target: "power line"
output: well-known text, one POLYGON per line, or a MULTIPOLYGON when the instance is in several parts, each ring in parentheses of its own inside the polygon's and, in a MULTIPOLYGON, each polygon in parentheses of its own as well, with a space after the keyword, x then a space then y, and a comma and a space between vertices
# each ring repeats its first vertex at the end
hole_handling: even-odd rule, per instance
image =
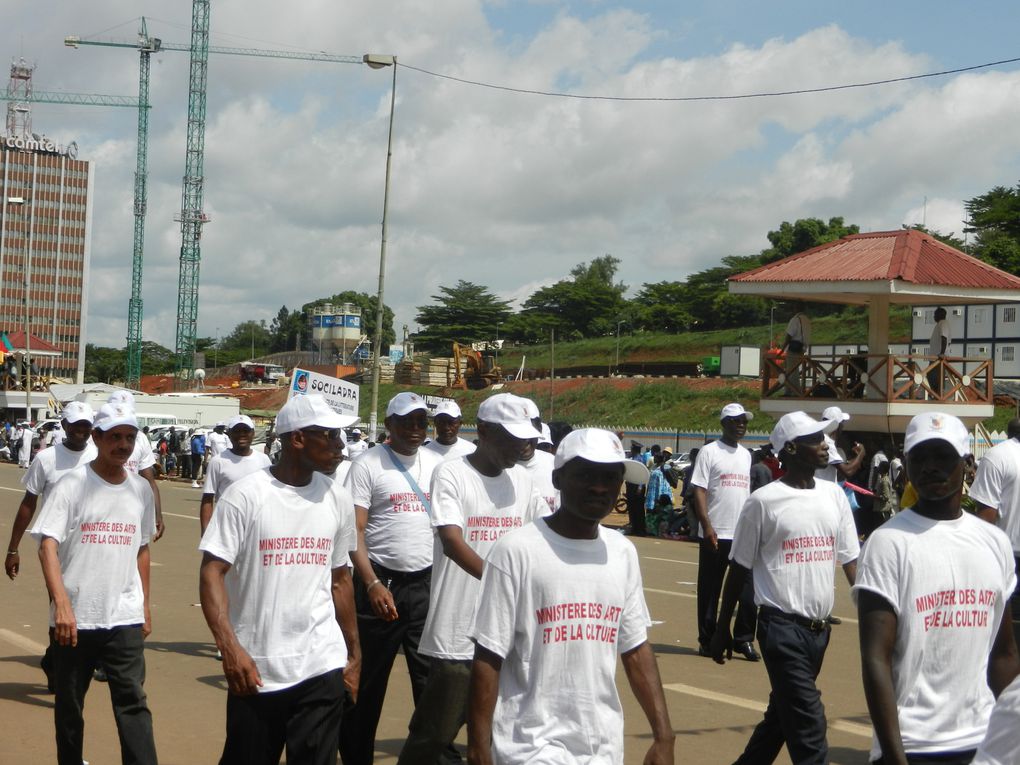
POLYGON ((471 80, 428 70, 399 61, 398 66, 432 76, 474 86, 514 93, 573 99, 627 102, 686 102, 734 100, 775 97, 818 93, 870 87, 950 75, 1020 62, 1019 57, 970 66, 935 72, 857 83, 779 91, 729 95, 682 96, 677 97, 655 96, 613 96, 593 95, 519 88, 471 80))

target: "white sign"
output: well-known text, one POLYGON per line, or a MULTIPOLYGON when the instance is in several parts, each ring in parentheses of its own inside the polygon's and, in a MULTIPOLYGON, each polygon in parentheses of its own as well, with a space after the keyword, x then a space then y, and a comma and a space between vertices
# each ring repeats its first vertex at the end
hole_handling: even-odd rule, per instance
POLYGON ((304 395, 310 393, 319 393, 336 412, 343 415, 359 417, 359 386, 350 382, 311 371, 295 368, 292 373, 288 399, 296 395, 304 395))
POLYGON ((66 155, 72 159, 77 158, 78 147, 75 141, 66 146, 60 146, 54 141, 44 136, 36 138, 35 136, 8 136, 0 137, 0 142, 9 149, 13 149, 66 155))

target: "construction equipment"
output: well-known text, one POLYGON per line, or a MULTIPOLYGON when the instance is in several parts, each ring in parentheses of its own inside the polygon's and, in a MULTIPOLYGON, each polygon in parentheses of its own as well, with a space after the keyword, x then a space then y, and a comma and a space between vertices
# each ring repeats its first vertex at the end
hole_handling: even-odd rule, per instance
MULTIPOLYGON (((65 37, 65 45, 76 48, 81 45, 137 49, 140 55, 139 102, 108 104, 124 106, 145 105, 139 111, 135 185, 135 227, 132 266, 132 290, 129 302, 126 365, 126 379, 129 386, 136 385, 140 376, 143 309, 141 296, 146 200, 149 90, 149 58, 151 54, 167 50, 191 53, 186 165, 183 183, 181 212, 174 217, 181 225, 182 239, 180 261, 175 367, 180 385, 186 385, 194 374, 194 358, 197 330, 201 229, 210 217, 202 210, 204 191, 204 137, 205 129, 208 53, 216 54, 357 64, 363 63, 363 57, 332 54, 209 46, 209 0, 193 0, 192 39, 191 44, 169 43, 148 35, 143 17, 137 41, 88 40, 74 35, 65 37)), ((52 98, 71 96, 76 94, 37 94, 52 98)), ((109 97, 79 95, 83 99, 109 97)))
POLYGON ((499 382, 502 378, 501 369, 496 365, 494 352, 485 350, 480 351, 468 346, 453 341, 452 347, 453 351, 455 373, 451 386, 463 389, 482 389, 499 382))

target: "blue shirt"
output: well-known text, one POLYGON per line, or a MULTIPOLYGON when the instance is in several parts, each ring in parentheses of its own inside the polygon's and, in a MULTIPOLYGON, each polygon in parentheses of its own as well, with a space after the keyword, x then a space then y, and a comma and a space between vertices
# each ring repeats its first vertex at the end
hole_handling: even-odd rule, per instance
POLYGON ((651 472, 645 498, 645 509, 650 510, 655 508, 661 495, 668 495, 672 502, 672 488, 669 483, 660 467, 651 472))
POLYGON ((204 456, 205 450, 205 436, 201 434, 197 434, 192 437, 191 442, 191 448, 192 454, 204 456))

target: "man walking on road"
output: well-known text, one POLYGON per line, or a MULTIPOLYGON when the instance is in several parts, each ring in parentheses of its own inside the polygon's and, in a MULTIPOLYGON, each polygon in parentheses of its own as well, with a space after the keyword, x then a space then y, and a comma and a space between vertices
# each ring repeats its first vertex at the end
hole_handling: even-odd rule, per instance
POLYGON ((755 602, 759 607, 757 637, 772 689, 764 718, 755 729, 736 765, 770 765, 785 744, 794 765, 823 765, 828 762, 827 725, 817 681, 831 633, 828 619, 834 602, 835 564, 841 565, 850 584, 854 584, 859 545, 847 497, 838 484, 814 478, 815 470, 826 465, 829 457, 823 435, 837 426, 833 421, 818 422, 800 410, 782 416, 769 438, 787 474, 750 495, 736 525, 716 633, 711 640, 712 659, 722 664, 731 644, 730 621, 747 577, 753 572, 755 602))
POLYGON ((236 415, 227 422, 226 434, 231 445, 229 449, 211 458, 206 473, 200 508, 200 531, 204 534, 212 515, 215 501, 220 499, 228 487, 250 473, 270 467, 271 463, 268 457, 263 453, 252 450, 251 443, 254 436, 254 425, 250 418, 245 415, 236 415))
MULTIPOLYGON (((754 416, 738 403, 731 403, 722 408, 721 414, 722 438, 706 445, 699 451, 691 479, 693 503, 701 531, 697 586, 698 635, 699 655, 709 656, 708 644, 714 632, 720 594, 729 559, 736 524, 750 491, 751 453, 739 443, 746 433, 748 421, 754 416)), ((758 661, 759 657, 753 646, 756 609, 754 605, 752 584, 748 579, 741 598, 734 634, 734 649, 750 661, 758 661)))
POLYGON ((92 462, 75 467, 53 486, 30 534, 39 541, 43 574, 51 600, 51 623, 58 646, 54 649, 55 719, 58 765, 81 765, 84 735, 84 700, 96 666, 106 671, 124 762, 153 765, 157 762, 151 717, 143 687, 145 675, 144 640, 152 630, 149 598, 150 542, 156 531, 154 498, 147 482, 124 468, 132 452, 138 429, 133 410, 123 404, 107 404, 96 415, 92 437, 98 453, 92 462))
POLYGON ((355 503, 358 535, 357 551, 353 554, 358 620, 364 656, 362 684, 358 703, 345 713, 340 736, 340 752, 345 765, 371 765, 374 759, 375 735, 385 698, 390 672, 398 650, 403 650, 411 681, 412 696, 416 704, 427 679, 428 661, 418 650, 428 611, 433 555, 433 534, 430 521, 430 500, 427 492, 434 470, 442 459, 431 450, 421 449, 427 430, 427 404, 418 394, 403 391, 389 401, 385 423, 391 441, 366 451, 353 460, 346 482, 355 503))
POLYGON ((431 486, 431 520, 436 536, 429 612, 420 646, 421 653, 431 658, 428 680, 416 706, 398 765, 435 763, 447 747, 451 745, 466 719, 470 668, 475 649, 469 635, 485 560, 498 538, 550 512, 546 500, 539 494, 526 468, 517 463, 523 447, 540 435, 530 418, 525 400, 511 394, 497 394, 486 399, 477 410, 479 447, 466 457, 447 460, 434 470, 431 486))
POLYGON ((1016 678, 1020 668, 1008 614, 1008 600, 1016 585, 1011 545, 1003 532, 961 510, 965 456, 970 452, 969 433, 960 419, 936 411, 916 415, 906 429, 904 445, 908 475, 919 497, 915 505, 900 512, 873 533, 865 546, 853 592, 859 609, 862 671, 865 693, 875 732, 871 753, 872 761, 889 765, 916 765, 934 762, 961 765, 970 762, 986 733, 995 698, 1016 678))
POLYGON ((220 765, 275 765, 286 747, 288 763, 334 764, 345 689, 356 699, 360 672, 360 652, 348 555, 356 543, 353 501, 346 489, 322 473, 334 466, 344 420, 317 393, 291 398, 277 415, 277 429, 283 445, 279 464, 240 478, 222 497, 201 542, 200 594, 203 612, 221 655, 228 688, 225 743, 220 765))
POLYGON ((644 758, 645 765, 672 765, 674 737, 654 654, 645 635, 649 622, 636 550, 625 537, 599 525, 615 506, 623 481, 644 482, 646 467, 627 459, 619 440, 608 431, 582 428, 567 435, 557 448, 554 481, 562 496, 558 511, 510 533, 496 543, 486 561, 472 634, 475 644, 469 704, 469 763, 619 763, 623 761, 623 715, 614 680, 619 655, 630 685, 651 726, 652 742, 644 758))

